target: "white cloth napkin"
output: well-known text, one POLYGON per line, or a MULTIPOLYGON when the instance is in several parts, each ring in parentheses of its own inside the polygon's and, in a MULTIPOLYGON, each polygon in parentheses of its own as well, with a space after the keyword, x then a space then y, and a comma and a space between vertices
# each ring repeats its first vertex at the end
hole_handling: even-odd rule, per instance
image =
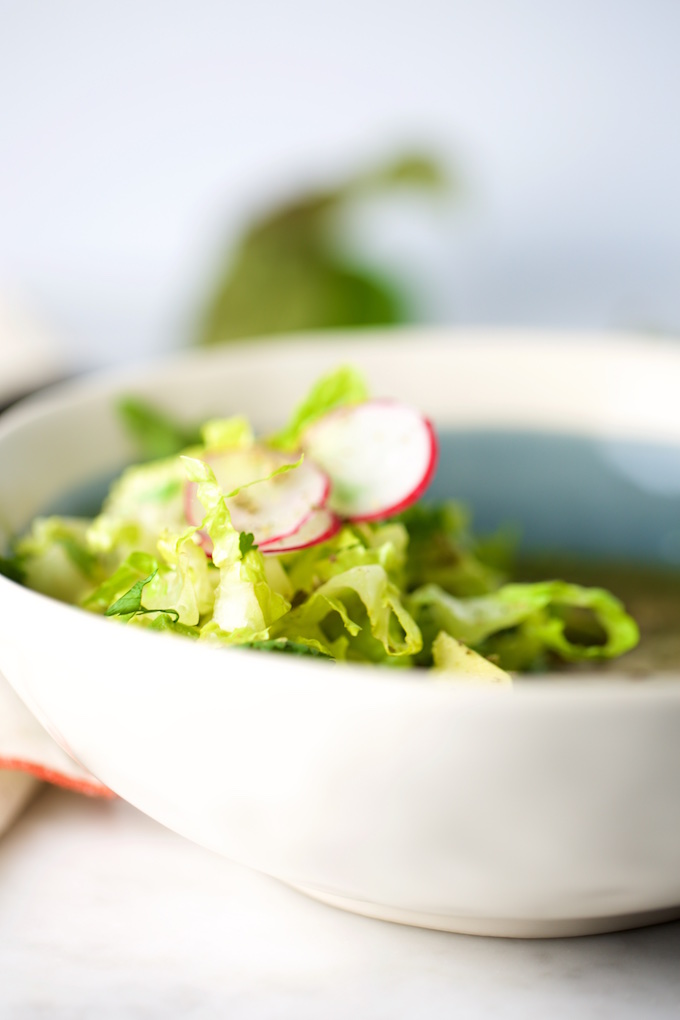
MULTIPOLYGON (((92 795, 112 794, 61 750, 14 693, 0 673, 0 835, 6 830, 38 790, 44 780, 55 782, 92 795)), ((0 292, 0 406, 16 397, 57 377, 59 373, 59 359, 47 332, 25 307, 0 292)))

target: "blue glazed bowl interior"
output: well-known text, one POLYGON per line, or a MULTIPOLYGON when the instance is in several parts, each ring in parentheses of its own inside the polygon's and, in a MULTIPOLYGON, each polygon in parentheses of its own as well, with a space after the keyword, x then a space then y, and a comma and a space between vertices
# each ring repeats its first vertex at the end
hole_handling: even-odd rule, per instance
POLYGON ((591 557, 680 566, 680 447, 620 440, 605 441, 567 435, 530 432, 458 431, 441 435, 441 456, 438 470, 427 499, 454 497, 468 504, 473 512, 475 529, 485 533, 508 523, 519 526, 522 553, 567 552, 591 557))
MULTIPOLYGON (((475 530, 485 534, 507 524, 518 527, 521 553, 570 553, 602 559, 680 567, 680 447, 658 444, 534 432, 471 430, 440 433, 440 463, 426 498, 430 501, 453 498, 467 504, 472 512, 475 530)), ((114 475, 57 498, 44 510, 49 513, 96 515, 114 475)))

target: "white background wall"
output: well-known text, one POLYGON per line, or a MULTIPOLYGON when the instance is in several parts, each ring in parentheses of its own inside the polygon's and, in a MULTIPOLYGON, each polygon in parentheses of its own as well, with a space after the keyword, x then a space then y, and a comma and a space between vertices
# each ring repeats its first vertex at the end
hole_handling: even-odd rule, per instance
POLYGON ((428 145, 462 169, 467 200, 456 209, 373 217, 363 229, 374 252, 421 281, 424 316, 441 320, 573 325, 644 326, 680 332, 680 133, 678 129, 680 4, 671 0, 188 0, 0 0, 0 286, 20 288, 55 326, 67 351, 80 362, 117 360, 173 346, 185 337, 216 257, 252 209, 293 188, 324 179, 413 141, 428 145))

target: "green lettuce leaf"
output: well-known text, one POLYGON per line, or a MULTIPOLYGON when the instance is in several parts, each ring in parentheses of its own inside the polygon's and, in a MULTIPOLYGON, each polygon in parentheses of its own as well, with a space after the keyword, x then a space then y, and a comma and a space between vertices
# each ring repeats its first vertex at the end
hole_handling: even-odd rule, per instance
POLYGON ((127 468, 112 486, 100 513, 89 526, 87 538, 89 548, 99 552, 115 554, 119 563, 131 552, 143 551, 155 556, 159 536, 166 531, 178 532, 186 527, 184 504, 184 488, 186 477, 180 458, 174 457, 127 468))
POLYGON ((140 582, 148 583, 158 569, 158 562, 153 556, 144 552, 132 552, 107 579, 81 599, 80 604, 85 608, 100 612, 105 613, 140 582))
POLYGON ((144 552, 135 552, 129 555, 111 576, 83 600, 82 606, 113 616, 155 613, 168 614, 177 623, 189 628, 197 626, 202 618, 209 617, 212 612, 219 575, 202 549, 194 540, 195 529, 191 528, 178 535, 165 533, 158 542, 158 559, 144 552))
POLYGON ((593 660, 618 656, 633 648, 640 638, 638 628, 619 600, 601 588, 586 588, 560 581, 549 581, 532 584, 507 584, 489 595, 462 599, 452 596, 435 585, 428 585, 414 592, 405 602, 424 633, 426 648, 441 630, 497 661, 505 669, 537 669, 546 666, 545 653, 551 653, 566 661, 593 660))
POLYGON ((390 580, 384 568, 377 564, 367 564, 350 568, 324 582, 301 604, 282 617, 271 631, 272 637, 286 637, 294 641, 301 638, 316 639, 320 647, 339 657, 363 661, 381 661, 390 656, 410 656, 420 651, 422 644, 420 631, 412 617, 401 602, 399 590, 390 580))
POLYGON ((356 566, 380 565, 392 582, 401 588, 409 534, 399 522, 385 522, 380 524, 346 525, 330 540, 297 552, 283 555, 280 559, 284 566, 293 591, 308 594, 315 590, 320 584, 356 566))
POLYGON ((202 461, 184 456, 182 460, 189 479, 197 483, 197 497, 207 512, 200 527, 207 532, 213 543, 212 562, 219 571, 219 582, 216 590, 213 611, 213 621, 221 631, 257 634, 264 631, 290 608, 290 603, 278 592, 273 589, 267 579, 263 555, 254 545, 242 554, 240 533, 233 526, 225 499, 210 467, 202 461))
POLYGON ((299 445, 300 439, 305 430, 315 421, 329 412, 339 407, 363 402, 368 399, 368 389, 362 376, 350 366, 342 366, 320 379, 295 411, 286 427, 268 440, 270 445, 285 450, 295 450, 299 445))
POLYGON ((512 682, 511 675, 442 630, 435 639, 432 645, 433 672, 445 674, 459 682, 478 685, 493 685, 510 686, 512 682))
POLYGON ((451 594, 461 597, 482 595, 499 588, 512 565, 515 541, 514 533, 508 531, 495 535, 481 543, 475 540, 469 529, 469 513, 459 503, 449 501, 438 505, 416 504, 400 515, 398 519, 406 530, 409 538, 404 583, 409 590, 428 584, 435 584, 451 594))
POLYGON ((76 603, 105 576, 106 557, 99 557, 89 547, 87 540, 89 521, 85 519, 56 517, 36 518, 29 533, 17 542, 15 551, 17 560, 23 572, 23 583, 34 590, 66 602, 76 603))
POLYGON ((160 537, 157 547, 162 561, 157 572, 146 588, 143 599, 144 605, 148 610, 172 610, 181 624, 189 627, 196 626, 213 613, 215 593, 219 580, 219 574, 203 548, 195 540, 196 528, 190 528, 179 534, 165 533, 160 537))
POLYGON ((204 445, 207 450, 233 447, 246 448, 254 444, 253 431, 247 419, 241 416, 234 416, 223 419, 211 419, 202 426, 200 433, 204 445))

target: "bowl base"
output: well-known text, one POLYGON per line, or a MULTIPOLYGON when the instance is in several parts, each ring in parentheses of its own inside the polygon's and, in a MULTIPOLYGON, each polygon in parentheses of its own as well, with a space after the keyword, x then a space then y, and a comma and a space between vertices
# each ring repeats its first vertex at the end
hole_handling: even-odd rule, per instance
POLYGON ((516 919, 461 916, 420 912, 348 898, 308 886, 294 884, 292 888, 325 904, 368 917, 401 924, 461 934, 511 938, 559 938, 602 934, 667 922, 680 919, 680 905, 653 910, 607 916, 558 919, 516 919))

